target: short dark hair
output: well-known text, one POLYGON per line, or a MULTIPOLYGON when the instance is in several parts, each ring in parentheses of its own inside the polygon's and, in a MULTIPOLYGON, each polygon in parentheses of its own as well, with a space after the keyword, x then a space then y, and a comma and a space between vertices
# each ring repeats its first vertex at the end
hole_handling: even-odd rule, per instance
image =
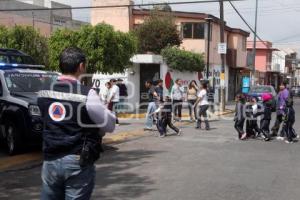
POLYGON ((110 79, 110 82, 117 82, 117 80, 115 79, 110 79))
POLYGON ((86 63, 86 57, 82 50, 80 48, 74 47, 68 47, 70 48, 66 48, 60 55, 59 62, 59 67, 62 73, 65 74, 75 74, 78 70, 79 67, 81 63, 86 63))
POLYGON ((202 87, 205 89, 209 88, 208 87, 208 84, 207 83, 203 81, 204 82, 201 82, 202 87))
POLYGON ((287 87, 288 83, 287 81, 283 81, 282 84, 284 87, 287 87))
POLYGON ((163 83, 163 80, 162 79, 158 79, 157 82, 158 83, 163 83))
POLYGON ((148 84, 153 85, 153 81, 152 80, 148 80, 144 83, 150 83, 148 84))

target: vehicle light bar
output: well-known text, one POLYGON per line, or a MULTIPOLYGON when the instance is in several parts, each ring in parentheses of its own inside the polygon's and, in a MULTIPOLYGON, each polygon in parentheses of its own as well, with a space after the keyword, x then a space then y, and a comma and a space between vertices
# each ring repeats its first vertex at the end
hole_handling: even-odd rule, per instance
POLYGON ((31 69, 43 69, 46 67, 43 65, 39 65, 25 64, 21 64, 5 63, 0 63, 0 69, 12 69, 16 68, 31 69))

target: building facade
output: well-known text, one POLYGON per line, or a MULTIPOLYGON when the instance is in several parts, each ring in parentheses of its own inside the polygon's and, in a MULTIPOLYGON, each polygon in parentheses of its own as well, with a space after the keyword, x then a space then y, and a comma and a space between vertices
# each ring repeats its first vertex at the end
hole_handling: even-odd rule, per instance
POLYGON ((14 11, 0 12, 0 24, 8 27, 12 27, 16 25, 32 26, 36 29, 40 31, 44 35, 49 36, 52 32, 59 28, 77 29, 81 26, 88 23, 73 19, 72 12, 69 5, 67 5, 48 0, 1 0, 0 5, 1 9, 9 9, 20 8, 27 9, 50 8, 68 8, 61 10, 54 10, 46 11, 48 10, 24 11, 14 11))
MULTIPOLYGON (((255 81, 254 79, 255 84, 264 85, 269 84, 273 85, 274 83, 269 82, 270 78, 268 78, 274 74, 280 75, 280 66, 278 69, 272 68, 272 58, 273 52, 278 50, 273 48, 271 42, 267 41, 257 41, 256 46, 255 67, 255 81)), ((252 55, 253 47, 253 41, 247 41, 247 45, 248 55, 252 55)))
MULTIPOLYGON (((206 59, 209 59, 209 78, 207 77, 215 88, 216 98, 218 101, 218 88, 220 88, 221 61, 220 54, 218 54, 218 45, 220 42, 220 19, 211 15, 203 13, 180 12, 176 11, 171 13, 173 14, 175 20, 175 24, 180 32, 182 39, 181 48, 198 53, 204 53, 206 59), (210 46, 209 54, 209 58, 208 57, 208 46, 210 46), (208 29, 210 26, 210 34, 208 34, 208 29)), ((242 78, 243 74, 249 76, 249 69, 246 60, 247 56, 246 41, 249 33, 243 30, 233 28, 226 26, 225 31, 225 41, 227 44, 227 55, 225 71, 225 86, 227 90, 227 100, 233 100, 236 93, 241 90, 242 78)), ((143 23, 147 17, 149 17, 151 10, 148 10, 131 7, 119 7, 115 8, 92 9, 91 13, 91 20, 92 26, 103 22, 112 25, 117 30, 128 32, 143 23)), ((126 5, 132 4, 132 1, 128 0, 93 0, 93 6, 126 5)), ((160 78, 164 79, 168 72, 163 73, 165 74, 160 74, 160 78)), ((206 71, 198 77, 206 77, 206 71)))

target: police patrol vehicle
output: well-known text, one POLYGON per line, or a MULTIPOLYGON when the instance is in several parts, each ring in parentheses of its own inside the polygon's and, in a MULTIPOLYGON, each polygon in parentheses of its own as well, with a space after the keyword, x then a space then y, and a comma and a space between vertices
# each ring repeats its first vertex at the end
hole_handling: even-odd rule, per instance
POLYGON ((37 105, 37 93, 46 85, 48 85, 55 81, 58 75, 57 73, 49 72, 43 70, 44 66, 40 65, 36 65, 32 58, 20 51, 12 49, 0 49, 0 132, 1 130, 0 137, 1 141, 7 145, 9 154, 11 155, 17 153, 24 147, 31 145, 40 145, 42 140, 42 129, 43 127, 40 116, 41 115, 39 107, 37 105))

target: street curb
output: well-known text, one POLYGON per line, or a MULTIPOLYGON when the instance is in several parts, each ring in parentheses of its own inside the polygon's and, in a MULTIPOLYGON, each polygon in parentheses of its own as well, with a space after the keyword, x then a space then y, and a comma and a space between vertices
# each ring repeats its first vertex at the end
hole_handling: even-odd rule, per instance
MULTIPOLYGON (((0 173, 4 173, 5 172, 21 170, 29 168, 34 165, 34 166, 40 164, 43 159, 43 157, 42 152, 33 152, 33 153, 17 155, 15 156, 8 156, 4 158, 0 159, 0 173)), ((108 135, 103 138, 103 144, 106 145, 116 144, 120 143, 144 136, 144 131, 145 130, 141 129, 139 130, 129 131, 117 133, 116 134, 112 136, 108 136, 108 135)))
MULTIPOLYGON (((119 119, 141 119, 146 118, 146 113, 119 113, 118 116, 119 119)), ((222 113, 219 113, 215 115, 218 116, 226 115, 234 113, 234 110, 227 109, 227 110, 222 113)), ((184 118, 189 117, 189 114, 184 113, 182 117, 184 118)))
MULTIPOLYGON (((32 165, 32 163, 41 162, 43 158, 42 153, 40 152, 34 152, 32 153, 19 155, 8 157, 6 157, 2 159, 0 159, 0 173, 6 172, 7 171, 11 171, 19 169, 19 168, 24 169, 28 168, 28 165, 32 165)), ((106 145, 110 145, 119 144, 146 136, 146 132, 142 129, 136 129, 138 130, 127 131, 118 133, 111 135, 107 134, 103 139, 103 144, 106 145)), ((231 110, 226 110, 228 111, 215 115, 219 117, 225 115, 231 114, 235 111, 231 110)), ((186 125, 190 124, 190 122, 182 122, 181 125, 186 125)))

